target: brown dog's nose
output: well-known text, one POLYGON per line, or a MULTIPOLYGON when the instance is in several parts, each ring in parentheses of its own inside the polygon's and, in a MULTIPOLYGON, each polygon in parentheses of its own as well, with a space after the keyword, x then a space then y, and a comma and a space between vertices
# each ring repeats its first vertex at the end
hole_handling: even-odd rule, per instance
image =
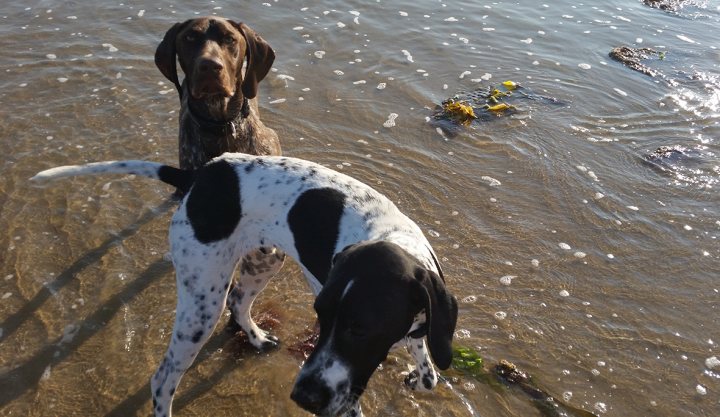
POLYGON ((201 73, 214 72, 220 72, 223 68, 223 63, 218 60, 214 58, 203 58, 199 64, 199 69, 201 73))

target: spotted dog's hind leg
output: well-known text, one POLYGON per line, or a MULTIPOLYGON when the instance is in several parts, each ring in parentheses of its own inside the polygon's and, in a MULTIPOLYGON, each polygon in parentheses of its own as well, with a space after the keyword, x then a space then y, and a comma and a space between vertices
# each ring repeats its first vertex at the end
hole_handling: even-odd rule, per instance
POLYGON ((414 339, 416 338, 406 337, 406 346, 408 351, 411 355, 416 363, 416 367, 405 379, 405 384, 410 388, 414 390, 428 391, 432 389, 437 385, 438 377, 430 358, 425 342, 424 338, 414 339))
MULTIPOLYGON (((193 262, 184 262, 175 257, 175 265, 177 273, 177 305, 175 321, 169 347, 159 367, 151 380, 153 408, 156 417, 171 417, 171 407, 174 394, 182 376, 194 361, 199 351, 211 335, 223 311, 229 287, 236 263, 234 262, 225 263, 220 260, 197 253, 193 262)), ((184 252, 192 252, 189 247, 179 249, 184 252)))
POLYGON ((266 286, 269 281, 283 265, 285 254, 276 248, 260 248, 249 253, 242 258, 240 265, 240 277, 237 283, 230 292, 227 303, 237 324, 245 331, 251 344, 259 350, 267 350, 277 347, 279 342, 276 337, 259 328, 253 320, 250 313, 254 301, 257 296, 266 286))

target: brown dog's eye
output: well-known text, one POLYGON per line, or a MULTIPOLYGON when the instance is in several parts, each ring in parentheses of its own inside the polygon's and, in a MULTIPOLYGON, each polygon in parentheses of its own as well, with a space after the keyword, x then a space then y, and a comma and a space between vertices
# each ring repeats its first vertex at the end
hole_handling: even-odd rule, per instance
POLYGON ((189 42, 194 42, 196 40, 196 36, 194 34, 190 33, 185 36, 185 40, 189 42))
POLYGON ((231 36, 227 36, 223 38, 223 43, 229 45, 233 45, 235 42, 235 38, 234 38, 231 36))

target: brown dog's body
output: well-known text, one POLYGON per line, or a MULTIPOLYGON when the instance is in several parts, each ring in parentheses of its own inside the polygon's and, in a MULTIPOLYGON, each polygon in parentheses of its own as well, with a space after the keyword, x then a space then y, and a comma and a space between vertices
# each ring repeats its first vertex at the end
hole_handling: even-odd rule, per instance
POLYGON ((275 57, 273 49, 247 25, 218 17, 203 17, 175 24, 166 34, 156 51, 155 62, 164 76, 174 83, 179 92, 181 101, 179 141, 179 166, 184 169, 198 169, 214 158, 225 152, 239 152, 260 155, 281 155, 281 150, 277 134, 260 121, 256 97, 258 84, 269 72, 275 57), (185 75, 182 85, 178 80, 176 59, 180 65, 185 75), (244 75, 242 69, 246 57, 247 63, 244 75))

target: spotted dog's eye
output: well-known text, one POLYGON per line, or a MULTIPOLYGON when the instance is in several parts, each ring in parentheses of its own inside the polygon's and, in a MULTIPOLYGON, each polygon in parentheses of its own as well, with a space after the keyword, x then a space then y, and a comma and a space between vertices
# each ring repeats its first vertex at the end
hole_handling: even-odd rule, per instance
POLYGON ((234 45, 236 41, 234 37, 230 36, 225 36, 224 38, 223 36, 222 42, 227 45, 234 45))
POLYGON ((189 33, 185 35, 185 40, 189 42, 194 42, 197 38, 195 34, 193 33, 189 33))
POLYGON ((363 338, 367 335, 367 332, 365 328, 360 325, 356 323, 353 323, 348 326, 347 332, 350 337, 354 339, 358 339, 363 338))

